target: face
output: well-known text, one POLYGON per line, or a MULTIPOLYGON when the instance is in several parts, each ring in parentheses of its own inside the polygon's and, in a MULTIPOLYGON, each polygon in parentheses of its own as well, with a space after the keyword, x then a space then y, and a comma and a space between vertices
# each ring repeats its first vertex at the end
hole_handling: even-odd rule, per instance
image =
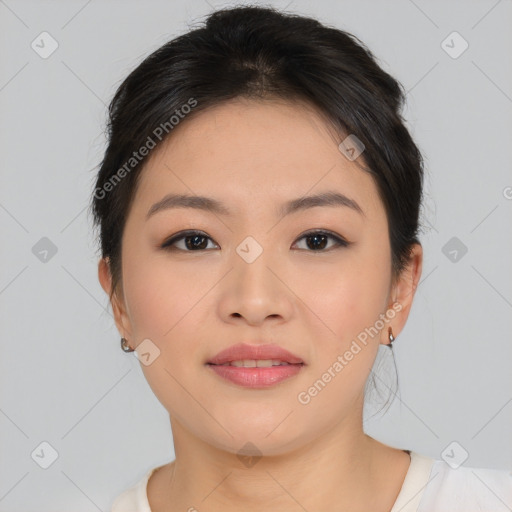
MULTIPOLYGON (((312 110, 294 103, 235 101, 202 112, 177 126, 165 143, 155 149, 146 164, 125 227, 122 248, 122 295, 113 303, 116 325, 133 349, 143 342, 149 363, 140 365, 153 391, 173 419, 198 440, 234 454, 250 440, 263 454, 280 454, 307 444, 339 424, 351 429, 360 427, 364 388, 380 343, 388 343, 388 326, 396 337, 405 323, 421 268, 421 252, 410 273, 405 273, 397 286, 392 285, 391 258, 386 214, 372 178, 339 150, 337 141, 324 119, 312 110), (246 387, 223 378, 206 363, 221 351, 237 343, 280 346, 299 357, 304 362, 295 375, 270 385, 246 387), (204 195, 220 203, 225 211, 211 211, 186 207, 162 208, 147 217, 152 207, 169 194, 204 195), (299 198, 327 193, 344 195, 362 210, 339 203, 292 210, 285 214, 284 205, 299 198)), ((108 294, 110 283, 106 264, 100 261, 100 280, 108 294)))

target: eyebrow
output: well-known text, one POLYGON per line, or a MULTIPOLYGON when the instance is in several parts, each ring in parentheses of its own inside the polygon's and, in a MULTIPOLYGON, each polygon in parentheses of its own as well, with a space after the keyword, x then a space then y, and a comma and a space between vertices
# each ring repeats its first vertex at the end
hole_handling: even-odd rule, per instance
MULTIPOLYGON (((327 191, 316 195, 306 196, 288 201, 279 207, 277 211, 277 215, 283 217, 296 212, 301 211, 315 207, 347 207, 365 217, 364 212, 356 201, 339 192, 331 191, 327 191)), ((168 194, 159 201, 151 206, 146 216, 146 221, 155 214, 160 211, 177 208, 191 208, 205 211, 225 216, 233 216, 233 213, 221 202, 213 198, 203 196, 178 194, 168 194)))

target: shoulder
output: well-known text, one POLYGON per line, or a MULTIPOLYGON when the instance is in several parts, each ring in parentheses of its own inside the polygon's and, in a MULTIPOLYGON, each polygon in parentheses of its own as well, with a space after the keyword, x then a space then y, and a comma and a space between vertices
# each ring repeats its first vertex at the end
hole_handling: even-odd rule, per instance
POLYGON ((114 499, 111 509, 111 512, 151 512, 147 496, 147 484, 151 474, 159 468, 153 468, 145 473, 143 477, 136 483, 124 491, 114 499))
POLYGON ((508 512, 512 509, 512 471, 461 466, 455 468, 441 460, 433 460, 429 477, 423 490, 419 507, 416 512, 436 512, 441 511, 460 512, 475 512, 479 511, 508 512))
MULTIPOLYGON (((137 506, 136 494, 134 491, 134 487, 126 490, 121 494, 116 497, 113 503, 111 508, 111 512, 142 512, 137 506)), ((144 512, 150 512, 149 510, 144 512)))

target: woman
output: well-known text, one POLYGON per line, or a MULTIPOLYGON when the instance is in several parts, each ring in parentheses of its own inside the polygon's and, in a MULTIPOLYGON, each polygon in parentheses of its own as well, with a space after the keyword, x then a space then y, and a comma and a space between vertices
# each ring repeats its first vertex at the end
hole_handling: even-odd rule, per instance
POLYGON ((391 345, 406 323, 422 270, 422 248, 418 238, 418 220, 422 196, 423 160, 400 115, 404 97, 400 84, 378 66, 372 54, 353 36, 308 18, 283 14, 271 8, 243 7, 214 12, 204 25, 164 45, 141 63, 123 82, 110 105, 109 143, 97 178, 92 207, 100 233, 102 257, 98 269, 101 285, 110 298, 123 350, 136 352, 150 387, 169 413, 176 458, 171 463, 149 470, 143 479, 115 499, 112 512, 304 510, 342 510, 374 512, 508 510, 512 507, 512 475, 504 471, 468 468, 381 443, 363 432, 362 418, 365 389, 380 345, 391 345))

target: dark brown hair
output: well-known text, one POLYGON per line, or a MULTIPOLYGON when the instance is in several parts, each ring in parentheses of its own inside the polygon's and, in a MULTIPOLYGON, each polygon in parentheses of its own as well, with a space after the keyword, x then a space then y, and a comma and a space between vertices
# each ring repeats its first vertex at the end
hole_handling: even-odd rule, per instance
POLYGON ((121 281, 121 246, 123 231, 145 161, 138 152, 140 148, 158 144, 172 134, 172 127, 179 122, 187 122, 199 112, 234 98, 280 98, 289 101, 305 101, 328 119, 339 133, 354 134, 364 145, 364 169, 373 177, 387 214, 390 241, 393 279, 398 276, 408 262, 413 244, 419 243, 417 236, 423 181, 423 158, 403 122, 401 112, 405 96, 402 86, 379 66, 371 52, 353 35, 310 18, 281 12, 272 7, 245 6, 219 10, 209 15, 203 25, 168 42, 144 59, 120 85, 109 107, 108 144, 97 178, 91 205, 95 225, 100 227, 101 256, 108 259, 113 284, 111 298, 121 281))
MULTIPOLYGON (((172 130, 178 123, 191 121, 198 112, 236 98, 261 99, 283 99, 311 106, 326 119, 339 134, 356 136, 364 145, 364 153, 354 162, 373 177, 387 215, 392 263, 392 277, 395 282, 409 261, 413 244, 418 244, 419 219, 423 185, 423 160, 400 115, 406 95, 401 84, 382 69, 373 55, 360 40, 350 33, 324 25, 315 19, 279 11, 272 7, 244 6, 219 10, 209 15, 203 25, 170 41, 148 56, 120 85, 109 106, 107 146, 98 174, 90 207, 95 225, 100 228, 101 257, 107 258, 112 279, 111 299, 119 288, 122 292, 121 251, 123 232, 148 152, 172 134, 172 130)), ((373 374, 371 380, 377 390, 373 374)))

